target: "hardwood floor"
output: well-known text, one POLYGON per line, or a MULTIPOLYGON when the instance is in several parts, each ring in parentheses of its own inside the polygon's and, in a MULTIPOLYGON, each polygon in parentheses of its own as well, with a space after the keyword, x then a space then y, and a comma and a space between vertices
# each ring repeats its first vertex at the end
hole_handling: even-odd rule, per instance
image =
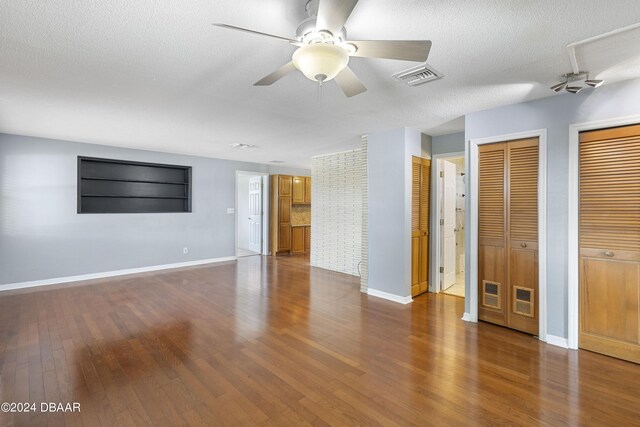
POLYGON ((425 294, 406 306, 361 294, 357 278, 310 267, 304 257, 267 258, 249 257, 235 262, 85 282, 81 284, 0 293, 0 402, 80 402, 81 413, 0 414, 0 426, 11 425, 305 425, 640 425, 640 366, 585 351, 570 351, 544 344, 532 337, 489 324, 462 323, 463 299, 444 295, 425 294))

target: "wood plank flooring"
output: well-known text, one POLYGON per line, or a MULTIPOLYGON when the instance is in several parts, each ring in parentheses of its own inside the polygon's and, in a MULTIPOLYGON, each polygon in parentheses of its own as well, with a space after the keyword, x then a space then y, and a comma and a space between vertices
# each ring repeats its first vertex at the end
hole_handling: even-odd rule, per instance
POLYGON ((92 281, 79 284, 0 293, 0 402, 80 402, 81 413, 0 414, 0 425, 68 425, 103 426, 124 425, 422 425, 640 425, 640 366, 585 351, 570 351, 544 344, 532 337, 489 324, 462 323, 463 299, 444 295, 422 295, 407 307, 359 293, 359 281, 354 277, 309 267, 307 259, 248 257, 236 262, 92 281))

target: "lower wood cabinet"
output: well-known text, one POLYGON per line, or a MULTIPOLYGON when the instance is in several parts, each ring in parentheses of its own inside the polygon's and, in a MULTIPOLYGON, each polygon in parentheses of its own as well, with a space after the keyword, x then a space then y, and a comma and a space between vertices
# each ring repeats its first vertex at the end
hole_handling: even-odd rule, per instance
POLYGON ((291 236, 291 251, 294 253, 300 253, 304 252, 304 241, 305 227, 293 226, 291 236))
POLYGON ((291 241, 291 253, 306 253, 310 251, 311 239, 311 226, 292 226, 291 241))

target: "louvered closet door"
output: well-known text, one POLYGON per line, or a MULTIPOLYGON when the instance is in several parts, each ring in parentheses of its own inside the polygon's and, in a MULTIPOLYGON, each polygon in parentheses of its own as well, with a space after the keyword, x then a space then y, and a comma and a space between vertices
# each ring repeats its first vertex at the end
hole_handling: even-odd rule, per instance
POLYGON ((507 298, 506 267, 506 184, 506 172, 507 152, 505 142, 479 146, 479 163, 478 202, 479 210, 478 271, 479 319, 501 325, 507 325, 506 307, 508 307, 507 298))
POLYGON ((479 319, 533 334, 538 334, 538 144, 538 138, 533 138, 479 146, 479 282, 479 319))
POLYGON ((509 142, 507 146, 508 174, 508 194, 507 203, 508 219, 507 223, 508 231, 509 262, 508 266, 509 278, 508 284, 509 306, 507 324, 510 328, 537 335, 539 330, 538 309, 538 150, 538 138, 509 142))
POLYGON ((411 248, 412 254, 411 295, 415 296, 428 291, 429 238, 430 188, 430 160, 424 159, 417 157, 412 157, 412 210, 411 214, 412 222, 411 248))
POLYGON ((579 307, 580 315, 579 346, 585 349, 640 363, 640 342, 639 338, 640 320, 639 300, 640 296, 640 125, 580 133, 580 271, 579 307))

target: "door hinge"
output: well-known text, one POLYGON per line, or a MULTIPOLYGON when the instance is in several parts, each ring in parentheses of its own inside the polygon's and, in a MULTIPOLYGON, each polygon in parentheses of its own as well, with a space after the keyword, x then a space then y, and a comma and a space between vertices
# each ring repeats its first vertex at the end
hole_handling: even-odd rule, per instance
POLYGON ((444 219, 440 219, 440 225, 444 225, 444 219))
POLYGON ((444 176, 444 171, 440 171, 440 177, 443 178, 444 176))
POLYGON ((439 271, 441 272, 439 273, 444 273, 444 267, 440 267, 439 271))

